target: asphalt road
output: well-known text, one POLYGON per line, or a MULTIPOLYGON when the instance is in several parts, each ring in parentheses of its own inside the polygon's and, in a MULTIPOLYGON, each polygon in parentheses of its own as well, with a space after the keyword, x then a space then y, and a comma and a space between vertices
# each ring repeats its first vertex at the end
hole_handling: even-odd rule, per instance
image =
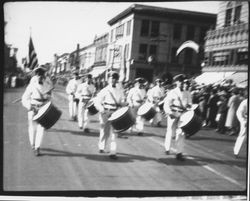
POLYGON ((165 155, 163 146, 166 127, 152 127, 147 123, 145 127, 145 134, 141 136, 126 132, 117 140, 118 146, 118 160, 114 161, 109 158, 107 153, 99 154, 97 145, 99 134, 99 126, 98 115, 91 116, 90 133, 85 133, 79 129, 76 122, 69 121, 67 97, 62 87, 55 89, 53 102, 63 113, 58 122, 50 129, 46 131, 41 150, 41 156, 36 157, 31 149, 28 139, 27 124, 27 113, 21 102, 13 103, 11 102, 20 97, 24 91, 24 88, 4 90, 3 123, 3 190, 9 192, 16 191, 20 192, 25 191, 102 191, 110 190, 115 191, 127 190, 132 191, 166 192, 171 191, 181 192, 185 191, 196 192, 204 191, 215 192, 219 191, 240 192, 244 193, 247 188, 247 148, 245 144, 237 160, 233 155, 233 147, 237 136, 222 135, 208 129, 203 129, 189 139, 185 141, 185 161, 177 161, 174 154, 165 155))

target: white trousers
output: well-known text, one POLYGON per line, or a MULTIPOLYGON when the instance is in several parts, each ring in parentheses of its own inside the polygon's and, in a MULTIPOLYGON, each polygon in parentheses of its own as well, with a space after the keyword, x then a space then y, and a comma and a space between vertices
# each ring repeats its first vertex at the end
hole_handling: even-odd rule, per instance
POLYGON ((179 118, 175 118, 173 119, 168 116, 167 119, 167 125, 168 125, 166 130, 165 139, 165 144, 164 142, 165 149, 166 151, 170 151, 171 146, 172 142, 172 137, 174 137, 175 138, 174 143, 174 148, 176 153, 181 153, 183 152, 184 144, 184 140, 185 138, 184 133, 181 128, 178 127, 178 124, 179 118))
POLYGON ((89 123, 88 110, 86 107, 86 102, 79 101, 78 110, 78 125, 79 127, 83 127, 83 129, 86 128, 89 123))
POLYGON ((28 129, 30 145, 36 149, 40 147, 43 139, 44 133, 44 127, 39 124, 35 121, 33 121, 34 112, 33 111, 29 111, 28 114, 28 129))
POLYGON ((99 141, 98 146, 99 150, 104 150, 109 148, 110 154, 116 154, 117 147, 116 138, 116 134, 114 131, 110 121, 108 121, 108 119, 113 112, 109 111, 105 111, 105 113, 101 113, 99 114, 100 126, 100 130, 99 141))
POLYGON ((134 125, 132 126, 131 131, 138 132, 142 132, 144 128, 144 125, 145 119, 140 116, 137 115, 137 112, 140 106, 135 106, 132 108, 131 106, 131 110, 133 114, 136 119, 136 121, 134 125))
POLYGON ((72 118, 76 116, 77 114, 77 104, 74 100, 74 96, 73 95, 69 95, 68 97, 69 103, 69 112, 70 118, 72 118))
POLYGON ((244 142, 245 142, 247 133, 247 128, 245 122, 241 122, 243 123, 240 123, 240 131, 235 143, 234 148, 234 154, 237 155, 238 155, 244 142))

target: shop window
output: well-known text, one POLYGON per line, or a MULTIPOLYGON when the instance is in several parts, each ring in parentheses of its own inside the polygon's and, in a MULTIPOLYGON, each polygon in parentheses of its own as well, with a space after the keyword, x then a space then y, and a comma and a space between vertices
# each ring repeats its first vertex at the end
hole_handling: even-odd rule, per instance
POLYGON ((178 48, 176 47, 172 47, 171 54, 171 63, 173 63, 177 64, 178 62, 178 56, 176 56, 176 53, 178 48))
POLYGON ((149 50, 149 55, 154 56, 154 58, 157 54, 157 45, 150 45, 149 50))
POLYGON ((148 36, 149 34, 149 20, 142 20, 141 27, 141 31, 140 35, 143 36, 148 36))
POLYGON ((192 63, 193 51, 194 50, 187 48, 189 49, 183 50, 185 51, 185 55, 184 62, 186 64, 191 64, 192 63))

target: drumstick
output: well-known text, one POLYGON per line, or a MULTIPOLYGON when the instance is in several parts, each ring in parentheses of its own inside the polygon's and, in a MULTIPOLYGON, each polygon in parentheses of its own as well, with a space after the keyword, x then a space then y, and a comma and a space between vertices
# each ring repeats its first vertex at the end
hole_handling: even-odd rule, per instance
POLYGON ((16 103, 20 101, 21 101, 22 98, 18 98, 16 99, 10 103, 16 103))

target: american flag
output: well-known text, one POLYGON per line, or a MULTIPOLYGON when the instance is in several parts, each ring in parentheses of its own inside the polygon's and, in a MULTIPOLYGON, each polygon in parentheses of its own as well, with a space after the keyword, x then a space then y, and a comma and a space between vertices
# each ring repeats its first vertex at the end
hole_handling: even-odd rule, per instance
POLYGON ((28 67, 32 70, 36 67, 38 66, 38 61, 36 53, 34 47, 33 42, 31 37, 30 36, 29 45, 29 56, 28 54, 29 58, 29 63, 28 67))

